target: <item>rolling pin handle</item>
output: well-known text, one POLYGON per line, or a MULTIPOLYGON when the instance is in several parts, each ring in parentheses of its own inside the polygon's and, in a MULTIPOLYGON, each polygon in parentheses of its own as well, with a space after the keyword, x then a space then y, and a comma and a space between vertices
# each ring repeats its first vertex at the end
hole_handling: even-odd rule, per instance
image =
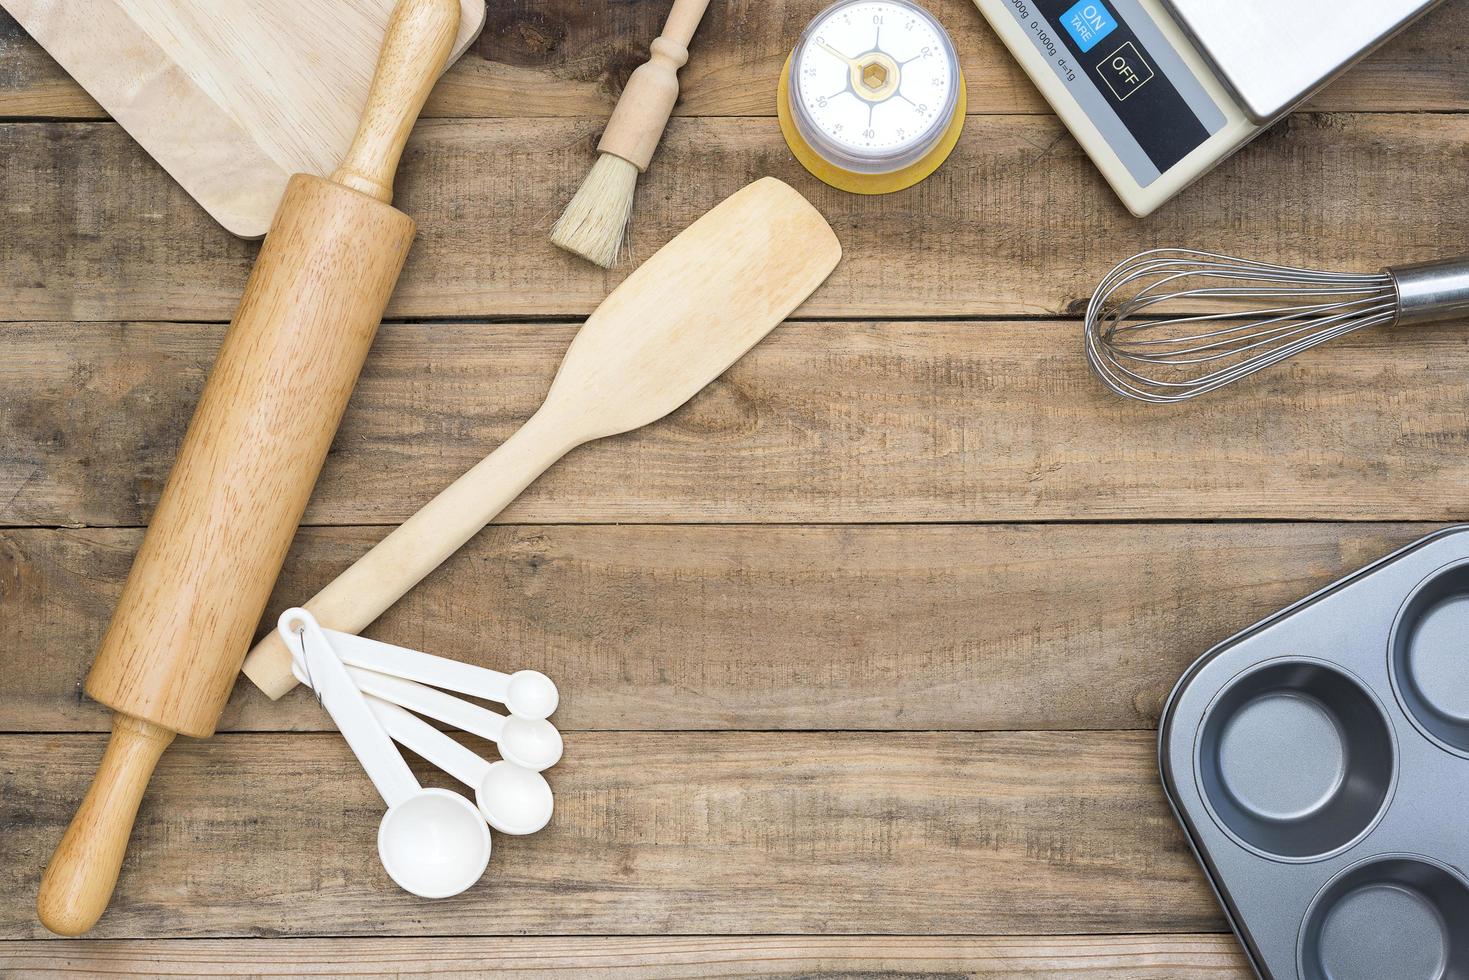
POLYGON ((407 138, 432 88, 452 52, 460 21, 460 0, 399 0, 390 18, 364 112, 350 148, 331 180, 387 203, 392 202, 394 178, 407 138))
POLYGON ((129 715, 115 714, 112 733, 96 776, 44 873, 37 898, 37 913, 46 928, 60 936, 76 936, 88 931, 104 912, 116 883, 139 804, 161 754, 173 740, 175 733, 129 715))

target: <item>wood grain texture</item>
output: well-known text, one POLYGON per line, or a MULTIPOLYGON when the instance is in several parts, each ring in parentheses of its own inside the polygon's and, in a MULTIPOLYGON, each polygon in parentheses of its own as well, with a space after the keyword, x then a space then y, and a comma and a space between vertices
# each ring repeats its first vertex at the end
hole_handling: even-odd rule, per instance
POLYGON ((195 738, 211 734, 326 456, 413 238, 413 220, 385 204, 319 177, 293 176, 281 210, 214 361, 87 684, 88 694, 119 711, 195 738))
MULTIPOLYGON (((647 41, 656 35, 669 9, 669 0, 587 5, 579 0, 520 0, 492 3, 484 30, 470 50, 446 75, 425 114, 444 117, 607 116, 632 71, 647 55, 647 41)), ((695 41, 676 113, 687 115, 771 115, 774 111, 774 78, 801 28, 826 4, 826 0, 744 0, 713 5, 707 28, 695 41), (751 84, 751 77, 771 79, 769 85, 751 84)), ((1320 94, 1311 105, 1334 111, 1459 111, 1469 108, 1469 71, 1457 42, 1469 31, 1469 9, 1448 2, 1320 94)), ((1050 112, 968 0, 933 0, 928 4, 953 36, 969 85, 969 112, 976 114, 1050 112)), ((105 113, 1 11, 0 48, 5 54, 0 75, 0 116, 102 119, 105 113)))
MULTIPOLYGON (((1155 737, 1150 733, 639 733, 569 734, 564 759, 549 775, 558 797, 549 828, 528 838, 499 837, 488 877, 461 896, 426 904, 393 887, 374 856, 381 801, 337 734, 221 736, 202 742, 180 740, 161 762, 143 806, 114 903, 93 934, 101 938, 212 936, 584 934, 996 934, 1220 931, 1221 918, 1157 786, 1155 737)), ((99 736, 0 736, 0 825, 7 828, 7 859, 0 868, 0 895, 27 895, 102 747, 99 736)), ((0 904, 0 939, 36 938, 42 933, 26 902, 0 904)))
POLYGON ((107 118, 105 111, 20 26, 8 12, 0 8, 0 116, 8 118, 57 118, 98 119, 107 118))
MULTIPOLYGON (((461 0, 398 0, 391 11, 364 106, 346 153, 331 173, 330 180, 391 204, 396 172, 409 135, 435 82, 450 62, 464 15, 479 16, 477 0, 461 13, 461 0)), ((340 5, 324 14, 327 18, 341 11, 340 5)))
MULTIPOLYGON (((606 115, 632 70, 646 55, 646 39, 655 36, 669 0, 600 5, 590 10, 577 0, 521 0, 493 5, 479 41, 447 77, 429 113, 444 116, 606 115)), ((687 115, 774 115, 775 78, 802 28, 828 4, 827 0, 742 0, 712 4, 681 76, 682 97, 675 113, 687 115)), ((1461 110, 1469 106, 1469 74, 1456 41, 1469 29, 1469 12, 1450 2, 1321 93, 1312 105, 1334 111, 1461 110)), ((928 5, 952 36, 969 87, 969 114, 1050 113, 1049 109, 969 0, 932 0, 928 5)))
MULTIPOLYGON (((458 477, 304 605, 328 628, 354 633, 364 628, 462 546, 552 465, 578 446, 654 424, 699 394, 770 333, 827 278, 840 260, 842 249, 823 217, 790 186, 764 177, 737 191, 680 233, 610 294, 572 338, 544 401, 515 433, 458 477)), ((290 654, 277 634, 269 634, 247 656, 243 673, 274 699, 298 684, 290 654)))
POLYGON ((612 154, 634 165, 639 172, 646 170, 679 97, 679 70, 688 62, 688 48, 696 30, 707 9, 709 0, 674 0, 668 19, 659 35, 650 44, 650 58, 629 76, 598 144, 599 153, 612 154))
MULTIPOLYGON (((74 937, 89 930, 105 909, 123 860, 134 814, 160 753, 179 731, 199 738, 213 732, 398 278, 415 230, 413 220, 388 206, 399 159, 429 90, 446 64, 460 21, 460 0, 398 0, 389 19, 357 134, 330 182, 305 172, 291 176, 267 222, 270 230, 208 378, 85 685, 87 694, 118 712, 98 774, 43 874, 37 904, 39 918, 52 932, 74 937)), ((78 36, 109 24, 87 21, 88 10, 10 4, 34 31, 46 28, 51 51, 74 69, 95 60, 114 72, 140 49, 136 38, 116 31, 88 41, 78 36), (108 43, 120 45, 110 56, 99 48, 108 43)), ((218 28, 225 20, 166 6, 161 12, 218 28)), ((183 46, 209 63, 216 49, 196 37, 183 46)), ((341 95, 343 87, 320 79, 311 94, 341 95)), ((259 49, 246 37, 232 36, 222 49, 259 49)), ((129 130, 155 153, 159 148, 135 124, 129 130)), ((171 23, 158 34, 172 38, 186 34, 171 23)), ((116 18, 121 8, 104 3, 97 12, 116 18)), ((307 23, 319 28, 340 6, 307 23)), ((140 106, 125 96, 129 113, 140 106)))
POLYGON ((103 911, 125 849, 131 816, 159 753, 176 731, 200 738, 212 733, 306 505, 408 250, 414 231, 412 219, 381 202, 310 174, 294 175, 213 365, 85 686, 88 695, 118 711, 112 742, 98 778, 46 872, 37 908, 50 929, 68 937, 85 932, 103 911))
MULTIPOLYGON (((259 238, 266 232, 291 174, 306 173, 324 176, 338 166, 361 118, 394 0, 349 0, 326 3, 265 1, 204 7, 148 0, 5 0, 6 9, 215 219, 236 235, 259 238)), ((447 63, 455 26, 462 20, 456 51, 464 50, 486 13, 482 0, 442 0, 453 5, 455 24, 422 73, 427 76, 416 105, 402 122, 405 134, 432 82, 447 63)))
MULTIPOLYGON (((1469 240, 1469 219, 1458 178, 1469 156, 1469 117, 1454 115, 1307 115, 1273 130, 1144 223, 1128 216, 1073 141, 1049 117, 1001 116, 971 119, 954 154, 934 176, 906 192, 859 200, 820 183, 791 158, 773 119, 675 119, 637 193, 644 202, 629 233, 632 262, 612 273, 555 249, 544 234, 592 163, 599 120, 429 121, 409 141, 396 203, 419 221, 420 233, 389 316, 584 316, 635 265, 724 198, 757 177, 776 175, 804 194, 830 222, 846 252, 842 266, 802 309, 801 316, 887 317, 1074 314, 1108 268, 1137 249, 1160 244, 1200 246, 1259 258, 1358 270, 1445 256, 1469 240)), ((0 124, 0 217, 9 231, 0 241, 0 315, 8 319, 227 319, 255 251, 215 226, 116 126, 93 124, 0 124)))
MULTIPOLYGON (((368 633, 378 638, 496 669, 542 668, 564 691, 555 722, 568 730, 787 729, 1140 729, 1156 726, 1164 699, 1186 666, 1217 641, 1433 529, 1427 525, 1224 525, 969 527, 492 527, 386 614, 368 633)), ((0 675, 0 731, 107 731, 106 711, 80 696, 80 684, 140 535, 136 530, 0 531, 0 650, 18 651, 0 675)), ((314 592, 381 536, 381 529, 307 529, 297 540, 264 621, 314 592)), ((331 730, 313 698, 302 690, 275 704, 241 683, 221 719, 221 731, 331 730)))
POLYGON ((54 934, 72 937, 87 932, 106 908, 127 850, 133 821, 158 760, 177 733, 120 712, 113 717, 113 730, 95 775, 43 873, 35 905, 38 919, 54 934))
MULTIPOLYGON (((849 267, 733 374, 661 425, 578 452, 377 625, 375 635, 493 666, 541 666, 563 684, 568 761, 553 772, 559 820, 545 835, 498 843, 486 884, 450 904, 421 905, 390 886, 370 851, 381 806, 336 735, 318 709, 301 691, 274 706, 242 686, 212 743, 180 743, 161 764, 121 899, 99 943, 42 942, 30 908, 39 871, 104 743, 106 723, 78 686, 141 534, 154 505, 222 327, 250 268, 256 249, 220 232, 114 124, 0 124, 0 320, 0 406, 0 524, 38 525, 0 533, 0 731, 0 775, 0 973, 31 976, 276 974, 469 976, 497 966, 532 976, 959 975, 1148 978, 1249 975, 1157 790, 1152 740, 1149 729, 1180 670, 1210 643, 1432 528, 1428 523, 1166 523, 1219 517, 1349 521, 1465 518, 1464 325, 1347 342, 1209 404, 1158 413, 1112 403, 1081 368, 1076 322, 991 322, 972 317, 1073 316, 1101 273, 1136 247, 1178 243, 1351 269, 1446 255, 1469 240, 1462 195, 1469 111, 1469 4, 1446 4, 1146 224, 1128 218, 966 0, 930 0, 959 43, 975 115, 953 161, 908 194, 861 204, 806 180, 770 121, 775 72, 799 29, 827 0, 712 4, 659 158, 643 180, 631 242, 637 260, 745 180, 775 172, 812 197, 848 247, 849 267), (972 525, 922 522, 1080 520, 1165 523, 972 525), (1013 734, 933 734, 932 729, 1021 729, 1013 734)), ((423 126, 406 153, 399 203, 425 222, 394 316, 549 320, 516 324, 414 322, 386 327, 309 514, 288 563, 270 612, 318 589, 385 532, 435 492, 519 425, 539 401, 579 317, 620 280, 553 252, 543 235, 591 163, 606 115, 667 14, 669 0, 518 0, 496 5, 477 45, 439 84, 425 115, 459 117, 423 126)), ((100 119, 100 110, 0 13, 0 117, 100 119)))
MULTIPOLYGON (((511 523, 700 522, 914 522, 1237 518, 1454 521, 1469 516, 1469 441, 1459 409, 1469 397, 1469 333, 1456 324, 1352 337, 1207 401, 1163 411, 1115 398, 1088 374, 1074 322, 787 322, 686 407, 641 431, 580 448, 523 494, 498 520, 511 523)), ((0 325, 0 523, 11 525, 134 525, 147 522, 221 329, 188 324, 84 324, 0 325)), ((397 524, 514 432, 541 402, 574 330, 570 324, 389 324, 377 341, 306 516, 307 524, 397 524)))
POLYGON ((504 972, 522 980, 557 980, 586 977, 667 980, 682 978, 770 976, 797 978, 892 978, 1018 980, 1059 973, 1091 980, 1176 980, 1180 977, 1243 980, 1253 977, 1232 936, 1197 935, 972 937, 883 936, 877 937, 608 937, 401 939, 216 940, 108 940, 79 943, 23 941, 0 942, 0 969, 15 980, 95 977, 100 973, 119 978, 310 977, 424 977, 436 980, 466 980, 504 972))

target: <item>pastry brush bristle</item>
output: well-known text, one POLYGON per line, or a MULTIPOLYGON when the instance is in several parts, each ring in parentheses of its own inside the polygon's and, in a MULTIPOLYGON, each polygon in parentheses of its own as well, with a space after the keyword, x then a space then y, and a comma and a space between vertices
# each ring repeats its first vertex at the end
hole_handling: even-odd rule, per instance
POLYGON ((630 214, 639 171, 635 165, 615 155, 603 153, 593 166, 576 194, 552 229, 551 240, 555 245, 579 255, 604 268, 612 268, 619 255, 630 214))

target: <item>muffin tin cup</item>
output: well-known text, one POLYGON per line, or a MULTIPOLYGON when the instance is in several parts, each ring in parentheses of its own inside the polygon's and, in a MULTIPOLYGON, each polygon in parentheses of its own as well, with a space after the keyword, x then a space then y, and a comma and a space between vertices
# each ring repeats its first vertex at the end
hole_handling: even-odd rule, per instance
POLYGON ((1386 854, 1363 860, 1340 872, 1321 889, 1306 912, 1298 944, 1297 967, 1301 980, 1464 980, 1469 977, 1469 882, 1454 868, 1426 856, 1414 854, 1386 854))
POLYGON ((1354 676, 1319 659, 1283 658, 1262 663, 1237 676, 1215 699, 1201 721, 1197 743, 1196 773, 1201 793, 1212 817, 1236 842, 1256 853, 1279 861, 1314 861, 1336 854, 1354 844, 1377 823, 1391 798, 1396 776, 1396 749, 1392 731, 1379 700, 1354 676))
POLYGON ((1469 758, 1469 560, 1439 569, 1421 583, 1403 605, 1394 624, 1389 649, 1389 672, 1394 692, 1403 709, 1420 732, 1447 751, 1469 758))
POLYGON ((1438 531, 1324 588, 1213 648, 1191 666, 1169 696, 1159 728, 1159 764, 1166 795, 1252 965, 1264 980, 1469 980, 1469 670, 1469 526, 1438 531))

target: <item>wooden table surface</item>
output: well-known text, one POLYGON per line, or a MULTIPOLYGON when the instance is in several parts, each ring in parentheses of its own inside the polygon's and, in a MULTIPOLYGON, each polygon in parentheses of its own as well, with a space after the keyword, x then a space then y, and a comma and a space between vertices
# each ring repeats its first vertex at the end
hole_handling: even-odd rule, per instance
MULTIPOLYGON (((1452 0, 1148 221, 1130 219, 966 0, 929 0, 960 46, 972 113, 954 157, 917 189, 873 200, 840 194, 810 179, 788 155, 772 115, 776 73, 796 34, 825 0, 736 0, 711 9, 683 76, 685 97, 640 191, 630 247, 641 258, 745 181, 773 173, 804 191, 837 229, 847 256, 827 286, 724 378, 663 424, 576 451, 369 633, 487 666, 542 668, 561 684, 567 745, 552 827, 530 838, 498 837, 490 876, 459 898, 424 903, 390 885, 373 850, 381 803, 309 693, 270 703, 242 682, 213 740, 175 744, 149 790, 112 908, 87 940, 48 939, 31 907, 39 874, 98 761, 109 714, 80 694, 83 678, 258 245, 224 233, 8 19, 0 19, 0 794, 0 974, 461 974, 514 969, 530 976, 933 975, 1245 978, 1248 971, 1157 785, 1154 732, 1165 696, 1183 669, 1213 643, 1391 549, 1469 514, 1469 336, 1460 324, 1351 339, 1229 393, 1173 410, 1123 404, 1087 376, 1076 315, 1099 275, 1139 247, 1175 243, 1354 270, 1460 253, 1468 242, 1469 2, 1452 0)), ((659 26, 668 0, 493 2, 484 35, 439 87, 406 155, 398 203, 420 220, 420 236, 269 613, 308 595, 511 432, 538 403, 575 325, 632 266, 606 274, 551 248, 546 229, 583 174, 614 96, 659 26)))

